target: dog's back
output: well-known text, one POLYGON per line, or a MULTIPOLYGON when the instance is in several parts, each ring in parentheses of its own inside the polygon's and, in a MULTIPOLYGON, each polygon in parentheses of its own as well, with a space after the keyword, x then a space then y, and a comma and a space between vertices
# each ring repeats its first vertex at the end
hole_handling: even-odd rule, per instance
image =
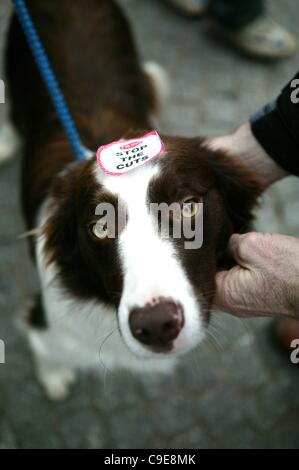
MULTIPOLYGON (((42 0, 28 0, 27 4, 44 46, 47 52, 84 143, 89 148, 94 150, 100 145, 119 138, 130 129, 149 128, 148 117, 155 106, 151 85, 146 75, 140 66, 130 30, 122 12, 113 0, 42 0)), ((12 104, 12 119, 24 139, 25 149, 23 172, 23 201, 28 225, 32 226, 36 211, 44 197, 53 176, 73 157, 63 134, 52 104, 50 101, 16 17, 14 17, 10 28, 7 52, 7 73, 12 104), (28 191, 28 179, 33 190, 28 191)))

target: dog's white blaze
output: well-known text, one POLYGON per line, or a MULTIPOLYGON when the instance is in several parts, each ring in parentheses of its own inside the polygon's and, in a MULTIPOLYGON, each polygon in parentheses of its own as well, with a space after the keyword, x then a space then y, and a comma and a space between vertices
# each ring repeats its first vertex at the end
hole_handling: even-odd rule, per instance
MULTIPOLYGON (((45 260, 44 253, 44 237, 38 236, 36 242, 36 257, 40 280, 43 306, 45 310, 48 327, 44 330, 29 329, 29 337, 32 348, 35 354, 38 376, 40 381, 51 398, 61 398, 69 387, 69 372, 76 368, 96 368, 100 370, 113 369, 130 369, 134 371, 158 371, 166 373, 173 369, 174 363, 173 358, 167 358, 160 360, 147 360, 145 364, 128 349, 119 333, 117 325, 117 312, 113 309, 92 301, 80 301, 67 293, 57 273, 57 266, 55 262, 48 265, 45 260)), ((49 201, 45 201, 41 209, 37 225, 41 226, 47 221, 49 201)))
MULTIPOLYGON (((139 371, 158 371, 169 372, 175 364, 175 354, 163 355, 150 352, 135 340, 130 331, 129 324, 129 312, 135 306, 141 306, 160 296, 169 298, 181 304, 184 310, 185 324, 174 344, 173 353, 179 353, 190 349, 200 342, 203 336, 203 323, 200 309, 191 286, 177 256, 171 241, 160 238, 155 229, 155 224, 149 213, 147 202, 147 194, 150 181, 157 175, 159 168, 146 165, 126 175, 116 177, 104 175, 97 165, 94 171, 98 180, 109 191, 117 195, 127 205, 128 215, 128 224, 119 237, 119 254, 124 273, 124 287, 118 312, 101 304, 90 301, 79 301, 66 292, 57 273, 57 266, 55 262, 47 266, 44 256, 44 237, 38 236, 36 242, 36 256, 41 285, 42 299, 49 327, 44 330, 29 329, 30 342, 35 353, 39 379, 52 398, 62 398, 66 393, 73 379, 72 369, 89 367, 124 368, 139 371), (120 328, 123 340, 120 335, 117 326, 117 315, 120 328)), ((46 201, 41 208, 38 220, 39 228, 45 223, 49 215, 49 201, 46 201)))
POLYGON ((106 190, 115 194, 127 205, 128 222, 126 227, 119 237, 119 252, 124 274, 124 286, 119 309, 119 323, 122 335, 130 349, 140 356, 151 357, 156 354, 147 350, 132 336, 129 326, 129 315, 132 308, 137 306, 141 307, 160 297, 165 297, 181 304, 184 310, 185 324, 174 344, 174 352, 186 351, 199 343, 203 335, 203 323, 200 308, 197 302, 191 285, 177 256, 173 243, 169 240, 161 239, 156 229, 155 224, 149 213, 147 194, 150 181, 157 176, 159 170, 158 166, 145 165, 128 174, 118 177, 100 174, 100 170, 97 171, 98 178, 106 190))

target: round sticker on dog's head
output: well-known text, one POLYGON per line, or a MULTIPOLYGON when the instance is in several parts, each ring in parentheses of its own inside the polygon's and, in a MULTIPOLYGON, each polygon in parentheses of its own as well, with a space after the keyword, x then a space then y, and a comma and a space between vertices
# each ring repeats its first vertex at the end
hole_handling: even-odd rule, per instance
POLYGON ((156 131, 152 131, 142 137, 128 140, 120 140, 100 147, 97 152, 97 160, 99 165, 104 172, 114 176, 118 176, 130 171, 160 156, 165 150, 164 145, 160 137, 156 131))

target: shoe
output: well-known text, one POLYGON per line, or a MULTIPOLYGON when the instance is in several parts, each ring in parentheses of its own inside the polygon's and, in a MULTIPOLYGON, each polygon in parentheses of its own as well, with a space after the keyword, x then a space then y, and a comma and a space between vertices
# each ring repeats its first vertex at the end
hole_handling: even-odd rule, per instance
POLYGON ((208 1, 206 0, 166 0, 170 3, 181 12, 185 14, 186 15, 196 17, 194 16, 199 16, 207 11, 208 7, 208 1))
POLYGON ((229 41, 233 45, 245 53, 258 58, 265 59, 279 59, 288 57, 294 54, 297 48, 297 44, 293 35, 270 18, 266 17, 261 17, 242 28, 235 30, 229 30, 229 29, 219 25, 216 27, 220 28, 221 32, 229 41))
POLYGON ((291 346, 292 341, 299 338, 299 320, 295 319, 283 319, 275 322, 274 327, 274 336, 277 343, 287 351, 291 351, 292 347, 291 346))

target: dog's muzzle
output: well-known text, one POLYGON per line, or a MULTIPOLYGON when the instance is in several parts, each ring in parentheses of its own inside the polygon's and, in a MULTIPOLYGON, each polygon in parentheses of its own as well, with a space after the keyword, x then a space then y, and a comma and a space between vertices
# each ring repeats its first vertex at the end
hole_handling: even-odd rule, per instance
POLYGON ((159 353, 168 352, 173 349, 173 342, 178 336, 184 325, 184 317, 183 308, 178 304, 169 299, 159 298, 150 303, 148 303, 143 307, 136 307, 130 311, 129 324, 133 337, 154 352, 159 353))

